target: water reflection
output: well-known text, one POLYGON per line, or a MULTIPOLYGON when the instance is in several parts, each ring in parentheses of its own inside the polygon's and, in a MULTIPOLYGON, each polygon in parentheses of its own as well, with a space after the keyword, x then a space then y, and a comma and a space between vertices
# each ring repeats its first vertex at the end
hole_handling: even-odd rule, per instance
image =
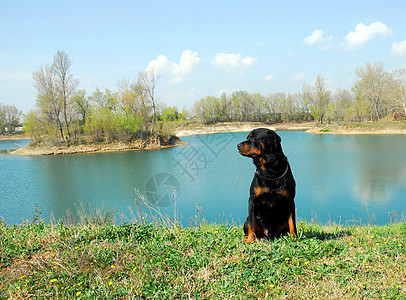
POLYGON ((383 204, 391 200, 393 196, 393 190, 397 188, 405 188, 404 174, 406 173, 406 167, 404 163, 406 160, 406 148, 405 137, 401 136, 361 136, 353 139, 355 147, 357 149, 357 159, 355 160, 357 176, 354 182, 353 191, 356 199, 369 203, 378 203, 383 204))
MULTIPOLYGON (((175 206, 184 225, 189 225, 190 218, 196 215, 196 203, 202 208, 209 222, 225 220, 242 223, 247 215, 249 189, 255 168, 251 160, 238 154, 236 144, 245 139, 247 132, 206 136, 186 137, 187 146, 162 150, 93 154, 30 157, 6 155, 0 155, 0 215, 9 223, 20 223, 22 219, 32 219, 35 201, 46 219, 53 213, 57 219, 63 217, 67 210, 76 211, 75 205, 97 202, 115 208, 131 219, 131 211, 137 213, 135 188, 146 197, 148 181, 158 174, 167 174, 176 184, 176 201, 160 201, 162 214, 173 214, 175 206)), ((362 219, 366 222, 369 211, 375 214, 377 223, 388 223, 387 212, 393 210, 404 211, 406 167, 406 136, 349 136, 313 135, 300 132, 280 132, 284 151, 289 159, 297 185, 296 205, 298 218, 310 220, 315 216, 321 221, 362 219)), ((165 192, 164 186, 156 186, 158 196, 165 192)))

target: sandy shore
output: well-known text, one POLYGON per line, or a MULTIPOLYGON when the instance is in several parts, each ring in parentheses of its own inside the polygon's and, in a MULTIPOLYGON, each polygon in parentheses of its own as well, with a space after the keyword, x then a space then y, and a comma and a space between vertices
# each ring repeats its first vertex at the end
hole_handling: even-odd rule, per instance
POLYGON ((178 128, 175 135, 179 137, 195 135, 207 134, 211 134, 231 132, 249 132, 256 128, 267 128, 274 131, 283 130, 307 130, 315 126, 315 123, 286 124, 277 124, 269 125, 261 123, 223 123, 210 126, 201 126, 190 128, 178 128))
POLYGON ((136 141, 132 143, 121 143, 99 144, 79 145, 63 146, 65 145, 57 146, 34 146, 28 145, 18 149, 10 153, 16 155, 53 155, 76 154, 111 152, 133 151, 140 150, 152 150, 161 149, 180 146, 186 143, 175 137, 171 139, 165 143, 160 144, 154 143, 150 143, 147 147, 143 147, 139 141, 136 141))
POLYGON ((10 135, 4 135, 0 134, 0 141, 10 141, 27 140, 32 138, 26 134, 10 135))

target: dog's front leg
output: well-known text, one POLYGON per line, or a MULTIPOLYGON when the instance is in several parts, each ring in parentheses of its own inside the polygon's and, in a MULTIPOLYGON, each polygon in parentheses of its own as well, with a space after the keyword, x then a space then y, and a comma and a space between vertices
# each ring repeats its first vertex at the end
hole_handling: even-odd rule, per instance
POLYGON ((249 243, 253 243, 255 239, 255 234, 253 226, 249 223, 248 224, 248 231, 245 237, 244 238, 243 242, 249 243))

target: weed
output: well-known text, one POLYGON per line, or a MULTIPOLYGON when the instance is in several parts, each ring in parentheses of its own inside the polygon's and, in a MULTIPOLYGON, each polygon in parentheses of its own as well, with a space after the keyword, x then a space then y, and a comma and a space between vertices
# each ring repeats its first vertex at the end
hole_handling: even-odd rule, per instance
POLYGON ((107 208, 103 202, 100 208, 98 208, 98 203, 94 200, 92 205, 89 201, 86 206, 81 202, 78 206, 75 204, 76 209, 79 219, 79 223, 83 225, 95 224, 96 225, 111 224, 115 222, 115 216, 117 213, 115 209, 111 208, 107 208))

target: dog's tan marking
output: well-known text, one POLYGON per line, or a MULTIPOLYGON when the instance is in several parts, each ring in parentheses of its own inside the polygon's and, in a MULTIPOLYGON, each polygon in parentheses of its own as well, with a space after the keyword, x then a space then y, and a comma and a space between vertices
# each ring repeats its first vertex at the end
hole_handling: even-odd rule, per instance
POLYGON ((265 159, 261 157, 259 160, 260 164, 260 168, 263 170, 267 170, 266 169, 265 165, 266 161, 265 159))
POLYGON ((257 197, 265 193, 271 192, 270 191, 270 189, 266 187, 265 188, 259 187, 255 187, 254 190, 254 192, 256 196, 257 197))
POLYGON ((247 143, 244 143, 242 149, 241 147, 240 153, 246 155, 250 155, 255 154, 259 156, 260 154, 261 156, 261 151, 258 149, 254 148, 250 149, 247 143))
POLYGON ((280 190, 282 191, 278 191, 277 193, 285 197, 289 197, 289 192, 286 190, 280 190))
POLYGON ((296 241, 297 239, 297 233, 295 223, 294 216, 292 212, 289 216, 288 221, 290 235, 292 235, 292 236, 296 241))
POLYGON ((249 243, 253 243, 255 239, 255 233, 253 228, 251 228, 251 224, 248 224, 248 232, 243 241, 244 242, 249 243))

